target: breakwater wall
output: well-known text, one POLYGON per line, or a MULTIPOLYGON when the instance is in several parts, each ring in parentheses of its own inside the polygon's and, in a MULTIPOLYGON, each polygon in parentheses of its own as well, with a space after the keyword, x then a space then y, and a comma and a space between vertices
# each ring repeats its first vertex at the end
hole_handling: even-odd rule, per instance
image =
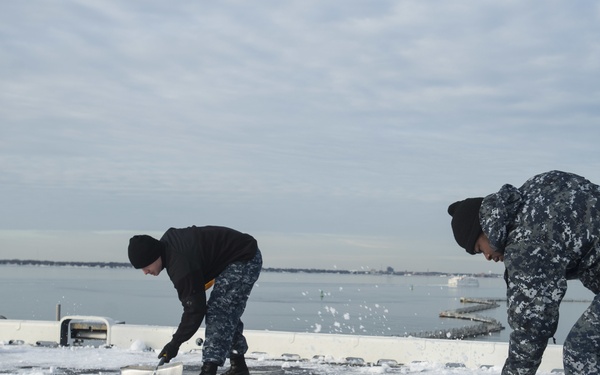
POLYGON ((476 314, 474 313, 499 307, 498 301, 503 300, 481 299, 475 299, 462 297, 459 302, 472 305, 452 310, 440 311, 439 316, 444 318, 462 319, 479 323, 458 328, 445 329, 443 330, 425 331, 416 333, 412 333, 406 336, 414 337, 438 339, 462 339, 476 337, 503 330, 505 327, 498 321, 492 318, 476 314))

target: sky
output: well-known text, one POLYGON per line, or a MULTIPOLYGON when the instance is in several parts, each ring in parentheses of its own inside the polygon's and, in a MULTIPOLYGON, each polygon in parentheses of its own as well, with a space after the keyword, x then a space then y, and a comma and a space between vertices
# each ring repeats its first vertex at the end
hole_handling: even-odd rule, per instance
POLYGON ((181 1, 174 4, 154 0, 112 1, 68 0, 57 3, 36 1, 0 1, 0 259, 25 259, 127 262, 126 248, 131 235, 144 233, 159 237, 170 227, 224 225, 251 234, 258 240, 266 267, 341 269, 384 269, 450 272, 503 272, 502 266, 465 253, 453 240, 447 206, 454 201, 493 193, 506 183, 519 186, 534 174, 556 169, 574 172, 600 184, 600 5, 595 1, 373 1, 181 1))

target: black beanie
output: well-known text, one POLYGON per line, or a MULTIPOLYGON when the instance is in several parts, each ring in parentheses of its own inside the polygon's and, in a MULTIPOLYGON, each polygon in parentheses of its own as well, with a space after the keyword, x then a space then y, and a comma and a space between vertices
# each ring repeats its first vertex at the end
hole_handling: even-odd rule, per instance
POLYGON ((164 245, 158 240, 148 235, 136 235, 131 238, 129 243, 128 252, 129 259, 131 263, 137 270, 148 266, 157 260, 161 256, 164 245))
POLYGON ((448 207, 448 212, 452 217, 451 225, 456 242, 470 254, 475 254, 475 250, 474 247, 477 240, 482 231, 479 220, 479 211, 483 198, 469 198, 462 201, 455 202, 448 207))

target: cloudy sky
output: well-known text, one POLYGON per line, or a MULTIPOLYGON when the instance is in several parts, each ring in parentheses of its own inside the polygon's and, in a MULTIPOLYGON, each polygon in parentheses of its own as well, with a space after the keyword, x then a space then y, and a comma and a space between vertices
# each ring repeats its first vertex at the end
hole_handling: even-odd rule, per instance
POLYGON ((356 1, 352 0, 252 1, 76 1, 0 1, 0 258, 97 261, 127 261, 126 248, 130 236, 144 232, 160 237, 167 228, 209 224, 229 226, 257 237, 268 267, 422 270, 453 272, 502 272, 502 266, 468 255, 454 243, 446 210, 452 201, 496 192, 505 182, 518 186, 534 174, 553 169, 568 170, 600 183, 600 5, 595 1, 356 1))

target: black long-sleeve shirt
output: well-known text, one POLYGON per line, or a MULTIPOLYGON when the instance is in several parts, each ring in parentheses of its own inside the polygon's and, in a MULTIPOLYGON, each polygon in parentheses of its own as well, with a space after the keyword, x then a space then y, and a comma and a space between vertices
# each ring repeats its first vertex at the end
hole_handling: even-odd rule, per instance
POLYGON ((252 236, 229 228, 216 226, 208 226, 200 227, 193 226, 181 229, 171 228, 165 232, 160 241, 165 244, 165 250, 162 260, 165 268, 176 290, 183 307, 183 313, 177 330, 173 336, 173 342, 179 345, 191 338, 200 326, 206 313, 206 296, 204 288, 204 284, 215 278, 230 264, 237 261, 251 260, 256 254, 257 248, 257 242, 252 236))

